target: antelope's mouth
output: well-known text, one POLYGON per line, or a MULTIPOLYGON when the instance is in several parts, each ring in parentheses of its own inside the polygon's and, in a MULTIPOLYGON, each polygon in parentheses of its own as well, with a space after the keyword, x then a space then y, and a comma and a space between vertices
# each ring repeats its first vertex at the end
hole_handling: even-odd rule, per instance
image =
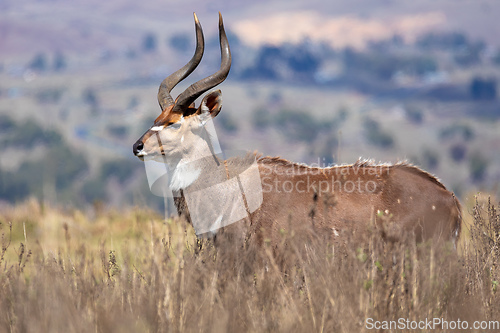
POLYGON ((138 157, 141 161, 152 159, 157 156, 160 156, 165 154, 164 150, 161 147, 158 152, 154 150, 150 151, 147 151, 145 146, 142 140, 141 139, 134 143, 133 148, 133 154, 138 157))
POLYGON ((135 146, 134 149, 134 155, 138 157, 141 161, 145 161, 146 156, 147 157, 148 157, 152 156, 145 151, 143 149, 139 150, 135 149, 135 146))
POLYGON ((155 154, 147 154, 143 155, 137 155, 137 156, 140 160, 144 162, 147 161, 154 160, 155 158, 156 157, 161 156, 163 155, 155 154))
POLYGON ((143 150, 139 151, 134 155, 137 157, 142 161, 146 161, 165 156, 165 150, 161 149, 160 151, 146 152, 143 150))

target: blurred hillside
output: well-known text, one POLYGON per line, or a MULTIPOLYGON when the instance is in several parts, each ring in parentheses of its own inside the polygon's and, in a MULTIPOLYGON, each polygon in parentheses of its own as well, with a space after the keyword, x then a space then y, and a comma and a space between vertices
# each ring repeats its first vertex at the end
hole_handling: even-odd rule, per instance
POLYGON ((216 71, 219 65, 216 12, 222 10, 233 54, 233 66, 228 80, 221 85, 224 98, 223 110, 215 122, 222 146, 226 149, 248 149, 297 161, 323 165, 353 162, 360 157, 384 161, 408 160, 435 174, 462 197, 479 190, 499 193, 500 173, 500 107, 498 81, 500 73, 500 45, 492 32, 498 30, 496 18, 500 5, 494 1, 461 2, 451 1, 409 3, 405 1, 375 1, 359 0, 348 2, 255 1, 244 6, 223 0, 207 3, 199 1, 169 2, 150 0, 141 2, 119 1, 24 1, 3 0, 0 4, 0 140, 4 148, 0 163, 0 201, 16 202, 34 196, 48 202, 84 206, 89 203, 102 202, 115 206, 138 204, 161 209, 163 201, 149 193, 142 163, 132 155, 132 144, 152 123, 159 111, 155 97, 161 80, 186 62, 194 49, 192 12, 196 11, 204 28, 207 45, 204 59, 198 70, 173 92, 178 93, 189 84, 216 71))

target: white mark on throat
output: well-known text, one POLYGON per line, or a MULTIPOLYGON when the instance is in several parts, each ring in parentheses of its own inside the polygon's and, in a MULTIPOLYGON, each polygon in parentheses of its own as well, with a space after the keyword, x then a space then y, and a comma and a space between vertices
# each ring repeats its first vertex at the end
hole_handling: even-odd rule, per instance
POLYGON ((185 189, 196 181, 199 177, 201 173, 201 169, 197 168, 190 168, 189 165, 180 165, 175 168, 172 173, 170 179, 170 186, 171 190, 177 191, 181 189, 185 189))

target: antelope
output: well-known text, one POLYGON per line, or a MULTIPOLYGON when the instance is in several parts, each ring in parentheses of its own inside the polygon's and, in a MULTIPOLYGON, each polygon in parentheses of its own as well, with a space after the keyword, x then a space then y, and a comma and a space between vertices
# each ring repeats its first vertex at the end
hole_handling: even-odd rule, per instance
MULTIPOLYGON (((278 242, 281 231, 297 228, 306 228, 335 239, 344 231, 363 233, 371 223, 378 225, 390 221, 415 234, 417 241, 427 240, 435 237, 456 243, 461 231, 461 208, 458 199, 435 176, 409 163, 381 164, 360 160, 353 164, 319 168, 296 163, 277 157, 263 157, 256 154, 245 158, 223 159, 209 129, 210 121, 218 115, 222 106, 221 90, 212 91, 203 98, 199 106, 195 108, 195 102, 201 95, 223 82, 228 75, 231 64, 231 54, 222 19, 219 12, 219 35, 221 54, 221 66, 217 72, 191 85, 174 100, 170 93, 175 86, 193 72, 201 60, 204 50, 204 36, 199 20, 194 13, 196 40, 195 54, 186 65, 163 80, 159 87, 158 98, 161 112, 152 125, 133 145, 133 154, 143 161, 155 161, 163 163, 168 167, 168 186, 172 190, 178 214, 193 223, 193 209, 198 216, 206 217, 213 235, 221 225, 223 230, 231 226, 221 224, 221 220, 231 214, 239 219, 235 225, 244 225, 245 239, 254 238, 260 243, 267 239, 274 243, 278 242), (185 193, 203 193, 194 199, 185 193), (215 200, 222 204, 220 216, 215 200), (230 187, 235 195, 227 196, 230 187), (245 172, 251 176, 240 177, 245 172)), ((194 225, 197 235, 204 235, 208 230, 194 225)))

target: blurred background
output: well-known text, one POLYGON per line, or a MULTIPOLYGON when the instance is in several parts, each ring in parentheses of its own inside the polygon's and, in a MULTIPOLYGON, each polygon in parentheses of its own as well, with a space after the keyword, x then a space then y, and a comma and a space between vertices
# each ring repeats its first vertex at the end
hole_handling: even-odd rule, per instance
POLYGON ((233 1, 85 0, 0 0, 0 140, 2 147, 0 162, 0 203, 21 202, 33 197, 52 205, 87 207, 98 204, 115 207, 143 204, 162 211, 163 199, 150 194, 143 164, 132 153, 132 145, 160 113, 156 98, 159 82, 190 60, 195 46, 193 11, 197 13, 205 32, 206 44, 205 56, 197 71, 172 92, 176 96, 191 83, 216 71, 220 64, 217 27, 218 11, 222 12, 233 55, 233 65, 228 79, 221 85, 224 101, 222 111, 214 121, 223 149, 247 149, 300 162, 323 166, 354 162, 360 157, 386 162, 409 161, 436 175, 463 200, 480 191, 500 195, 500 103, 499 90, 500 68, 500 3, 496 0, 353 0, 349 1, 317 0, 304 1, 260 0, 242 3, 233 1))

